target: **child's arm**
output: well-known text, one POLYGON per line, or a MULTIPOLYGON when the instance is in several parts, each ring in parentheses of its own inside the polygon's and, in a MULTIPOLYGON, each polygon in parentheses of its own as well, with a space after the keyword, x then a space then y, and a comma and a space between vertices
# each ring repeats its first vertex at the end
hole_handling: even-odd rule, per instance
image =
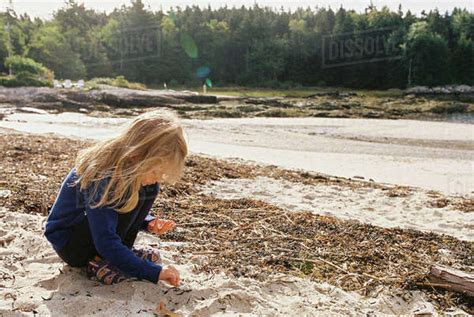
POLYGON ((163 267, 155 264, 149 261, 138 258, 131 250, 124 245, 115 230, 118 219, 118 215, 116 211, 110 208, 87 209, 87 216, 91 231, 92 237, 98 253, 112 264, 130 276, 148 280, 157 284, 159 280, 164 281, 174 286, 179 286, 180 282, 180 276, 178 271, 172 266, 167 266, 163 267))
POLYGON ((123 272, 131 276, 157 283, 162 270, 162 266, 153 263, 139 258, 126 246, 122 242, 116 231, 118 220, 118 214, 114 209, 106 207, 92 209, 86 207, 86 213, 95 247, 100 255, 123 272))

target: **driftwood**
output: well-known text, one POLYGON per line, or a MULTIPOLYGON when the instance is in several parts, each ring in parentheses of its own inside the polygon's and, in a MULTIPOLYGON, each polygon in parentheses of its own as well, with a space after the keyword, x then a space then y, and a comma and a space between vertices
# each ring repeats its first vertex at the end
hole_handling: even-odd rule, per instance
POLYGON ((451 291, 462 293, 469 296, 474 297, 474 274, 465 272, 458 270, 446 267, 436 266, 431 268, 428 278, 429 282, 425 285, 438 288, 442 288, 451 291))

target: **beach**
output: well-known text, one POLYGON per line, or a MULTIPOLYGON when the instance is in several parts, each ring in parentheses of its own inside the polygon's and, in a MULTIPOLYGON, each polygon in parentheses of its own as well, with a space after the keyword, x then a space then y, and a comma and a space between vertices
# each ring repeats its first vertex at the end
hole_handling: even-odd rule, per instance
POLYGON ((471 1, 345 3, 294 1, 208 2, 96 1, 63 0, 52 6, 43 1, 4 1, 0 25, 0 317, 20 316, 281 317, 355 316, 474 317, 474 14, 471 1))
POLYGON ((327 283, 317 283, 306 279, 284 274, 275 275, 264 281, 258 281, 253 279, 230 277, 222 273, 208 274, 194 272, 193 268, 202 261, 202 256, 183 255, 176 250, 176 244, 164 242, 148 234, 141 235, 137 246, 146 247, 159 247, 165 263, 175 263, 175 258, 179 258, 180 264, 176 265, 182 274, 182 287, 171 288, 162 284, 155 285, 148 282, 128 281, 112 286, 104 286, 97 282, 86 279, 84 270, 68 267, 56 256, 42 236, 42 227, 43 217, 0 210, 1 223, 0 229, 3 246, 1 250, 2 275, 3 279, 0 294, 3 298, 0 310, 1 316, 44 315, 98 315, 102 316, 119 315, 140 315, 149 316, 160 315, 157 308, 161 301, 169 309, 184 316, 232 316, 240 314, 257 316, 267 315, 341 316, 366 314, 387 315, 417 312, 424 313, 435 312, 435 308, 421 291, 396 293, 383 291, 375 298, 366 298, 355 292, 348 292, 327 283))
POLYGON ((139 237, 140 246, 160 249, 166 263, 177 265, 183 276, 183 285, 178 288, 138 281, 129 281, 109 287, 87 279, 83 270, 71 268, 61 262, 42 235, 41 227, 61 182, 73 162, 73 153, 93 141, 75 136, 33 134, 2 128, 2 228, 1 260, 3 277, 1 311, 4 316, 38 313, 42 315, 74 314, 81 315, 139 314, 153 315, 161 301, 169 309, 184 316, 267 315, 273 316, 294 315, 319 316, 398 315, 467 313, 470 300, 454 293, 436 291, 422 286, 430 267, 435 264, 446 265, 467 271, 472 270, 472 200, 462 195, 449 195, 434 190, 353 179, 302 170, 295 170, 238 159, 224 159, 202 154, 193 154, 188 161, 183 181, 174 188, 164 188, 151 212, 178 222, 178 229, 160 238, 143 233, 139 237))

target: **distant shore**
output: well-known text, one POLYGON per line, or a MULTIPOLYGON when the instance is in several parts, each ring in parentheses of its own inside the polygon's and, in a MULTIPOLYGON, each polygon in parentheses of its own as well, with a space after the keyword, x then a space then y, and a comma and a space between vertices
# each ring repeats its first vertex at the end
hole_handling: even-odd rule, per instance
POLYGON ((93 89, 80 90, 76 89, 32 88, 25 87, 15 88, 0 88, 0 111, 4 113, 10 108, 34 107, 52 113, 65 111, 76 111, 96 116, 133 116, 152 108, 161 107, 175 110, 183 118, 238 118, 261 117, 304 117, 410 119, 474 123, 474 103, 469 94, 445 94, 431 95, 424 92, 420 94, 407 94, 399 90, 376 91, 340 89, 336 88, 310 88, 286 90, 231 88, 215 88, 204 94, 198 91, 165 89, 155 90, 137 90, 103 85, 99 85, 93 89))

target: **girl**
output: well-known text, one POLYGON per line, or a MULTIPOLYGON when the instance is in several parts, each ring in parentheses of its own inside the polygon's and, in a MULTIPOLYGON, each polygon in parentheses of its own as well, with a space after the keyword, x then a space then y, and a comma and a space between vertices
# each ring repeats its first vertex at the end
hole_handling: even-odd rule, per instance
POLYGON ((95 276, 100 281, 106 284, 117 283, 129 277, 147 280, 156 283, 161 280, 176 286, 180 284, 179 272, 172 266, 162 266, 159 253, 151 251, 134 249, 133 244, 140 229, 158 234, 162 234, 174 228, 175 222, 155 219, 148 214, 159 191, 161 182, 173 184, 178 180, 182 172, 187 154, 187 147, 180 124, 172 114, 159 111, 150 111, 139 116, 118 136, 102 142, 79 152, 74 167, 66 177, 51 210, 45 226, 45 235, 63 261, 74 267, 87 267, 88 276, 95 276))

